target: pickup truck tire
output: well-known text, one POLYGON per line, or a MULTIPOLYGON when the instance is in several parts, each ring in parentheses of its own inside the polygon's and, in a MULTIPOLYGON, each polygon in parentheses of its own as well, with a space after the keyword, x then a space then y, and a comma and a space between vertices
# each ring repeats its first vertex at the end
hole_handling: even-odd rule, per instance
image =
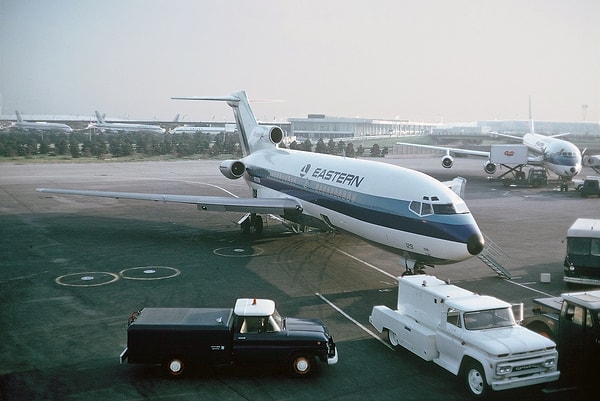
POLYGON ((481 364, 475 361, 468 361, 465 366, 463 372, 466 388, 471 395, 476 398, 481 399, 486 397, 489 391, 489 387, 486 381, 485 373, 481 364))
POLYGON ((313 370, 314 362, 314 357, 308 354, 300 353, 292 356, 290 364, 291 373, 295 376, 300 377, 306 377, 311 375, 313 370))
POLYGON ((176 357, 171 359, 166 363, 166 368, 168 372, 171 376, 178 376, 182 374, 184 370, 184 365, 185 367, 183 360, 180 358, 176 357))
POLYGON ((393 348, 397 348, 399 344, 399 341, 396 333, 391 330, 388 329, 388 340, 390 344, 391 344, 393 348))

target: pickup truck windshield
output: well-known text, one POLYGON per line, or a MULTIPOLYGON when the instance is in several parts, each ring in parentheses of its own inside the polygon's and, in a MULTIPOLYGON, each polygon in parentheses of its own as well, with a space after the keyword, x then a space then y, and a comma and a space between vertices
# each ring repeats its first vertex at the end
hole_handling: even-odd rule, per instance
POLYGON ((468 330, 478 330, 505 327, 509 327, 515 325, 514 317, 511 309, 506 308, 470 312, 466 312, 464 315, 465 328, 468 330))

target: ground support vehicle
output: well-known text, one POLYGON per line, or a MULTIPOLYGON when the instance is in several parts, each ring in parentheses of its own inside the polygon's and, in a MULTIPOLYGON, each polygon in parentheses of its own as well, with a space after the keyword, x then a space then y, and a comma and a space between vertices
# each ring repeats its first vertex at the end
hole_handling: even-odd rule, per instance
POLYGON ((509 187, 513 185, 520 186, 527 186, 535 188, 538 188, 542 186, 546 186, 548 183, 548 179, 547 174, 545 169, 541 168, 530 168, 527 173, 521 170, 515 171, 512 178, 502 178, 502 182, 505 187, 509 187))
POLYGON ((548 337, 557 343, 559 355, 559 367, 561 371, 561 382, 574 382, 584 389, 592 389, 596 396, 597 364, 600 359, 600 290, 566 293, 560 297, 542 298, 535 300, 534 315, 525 317, 522 324, 526 327, 548 337))
POLYGON ((578 218, 567 231, 567 247, 566 256, 564 262, 564 274, 563 279, 567 284, 600 285, 600 220, 596 219, 578 218))
POLYGON ((593 196, 600 197, 600 177, 586 177, 582 183, 577 189, 580 193, 582 197, 591 197, 593 196))
POLYGON ((144 308, 130 318, 127 334, 127 346, 121 354, 121 362, 164 365, 172 376, 180 375, 187 365, 214 366, 247 365, 253 366, 264 365, 279 365, 289 367, 291 373, 297 376, 308 376, 314 371, 316 359, 329 364, 336 364, 338 356, 335 344, 326 327, 320 320, 281 317, 275 308, 275 304, 272 300, 243 298, 237 300, 233 309, 223 308, 144 308))
POLYGON ((368 321, 381 333, 387 331, 389 342, 394 346, 400 345, 426 360, 434 362, 454 374, 462 377, 470 394, 476 397, 483 397, 491 390, 503 390, 545 383, 558 380, 560 373, 557 368, 558 353, 554 342, 517 324, 510 304, 493 297, 476 294, 428 275, 399 276, 397 309, 393 310, 383 305, 374 307, 368 321))

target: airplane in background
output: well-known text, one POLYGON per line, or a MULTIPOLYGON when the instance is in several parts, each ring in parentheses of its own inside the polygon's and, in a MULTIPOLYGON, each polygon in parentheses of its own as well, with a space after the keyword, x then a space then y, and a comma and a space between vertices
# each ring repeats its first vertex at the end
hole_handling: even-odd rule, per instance
POLYGON ((17 121, 1 129, 10 130, 35 131, 52 131, 56 132, 69 133, 73 132, 73 129, 69 126, 65 124, 61 123, 43 122, 37 122, 27 121, 23 120, 21 115, 19 111, 15 111, 17 119, 17 121))
POLYGON ((236 128, 235 124, 226 124, 222 127, 216 126, 191 126, 185 125, 176 127, 169 131, 169 133, 174 134, 190 133, 191 134, 199 132, 202 133, 214 134, 227 133, 234 133, 236 128))
POLYGON ((107 131, 110 132, 145 132, 161 134, 165 132, 165 129, 161 127, 156 125, 144 124, 128 123, 106 122, 104 116, 97 111, 95 111, 97 122, 93 122, 89 124, 87 128, 92 128, 97 129, 103 132, 107 131))
POLYGON ((451 182, 443 183, 421 172, 385 163, 278 148, 283 138, 283 130, 277 126, 259 125, 251 109, 245 91, 238 91, 229 96, 211 97, 178 97, 172 99, 224 101, 233 109, 244 156, 238 160, 224 160, 220 166, 221 174, 230 179, 244 178, 251 191, 252 197, 246 198, 121 192, 38 188, 38 192, 68 195, 76 195, 195 204, 198 210, 243 212, 247 214, 239 222, 244 232, 249 233, 252 227, 257 234, 263 231, 263 221, 260 213, 278 215, 289 222, 299 231, 308 226, 329 231, 340 230, 359 236, 399 255, 407 273, 412 273, 430 265, 455 263, 479 254, 484 249, 484 239, 473 217, 462 198, 458 195, 464 187, 465 180, 459 177, 451 182))
MULTIPOLYGON (((568 190, 568 183, 582 170, 582 153, 577 146, 570 142, 558 138, 568 134, 560 134, 549 136, 535 133, 533 121, 531 115, 531 101, 529 106, 530 118, 530 132, 521 137, 512 135, 496 133, 498 135, 520 140, 529 152, 527 164, 540 166, 557 175, 562 180, 561 190, 568 190)), ((497 164, 491 160, 491 152, 429 145, 425 145, 397 142, 396 144, 440 150, 447 152, 442 158, 441 164, 445 168, 451 168, 453 165, 453 159, 450 153, 463 154, 484 157, 488 159, 484 164, 484 171, 489 174, 494 174, 497 170, 497 164)), ((590 156, 595 158, 600 159, 600 156, 590 156)), ((591 162, 595 159, 588 158, 591 162)))

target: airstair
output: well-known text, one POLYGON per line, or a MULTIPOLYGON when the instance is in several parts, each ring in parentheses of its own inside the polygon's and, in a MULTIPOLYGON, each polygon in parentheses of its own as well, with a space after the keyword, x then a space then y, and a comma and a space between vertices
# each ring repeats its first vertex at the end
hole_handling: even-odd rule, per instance
POLYGON ((510 262, 510 257, 495 243, 487 236, 483 234, 485 241, 485 246, 481 253, 477 257, 482 261, 502 278, 507 279, 511 279, 511 275, 506 268, 510 262))

